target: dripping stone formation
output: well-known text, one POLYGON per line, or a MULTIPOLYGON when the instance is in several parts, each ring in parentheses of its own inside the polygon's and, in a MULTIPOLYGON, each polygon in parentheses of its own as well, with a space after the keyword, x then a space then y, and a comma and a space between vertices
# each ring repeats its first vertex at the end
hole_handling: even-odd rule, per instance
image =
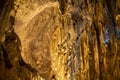
POLYGON ((0 3, 0 80, 120 80, 120 0, 1 0, 0 3))

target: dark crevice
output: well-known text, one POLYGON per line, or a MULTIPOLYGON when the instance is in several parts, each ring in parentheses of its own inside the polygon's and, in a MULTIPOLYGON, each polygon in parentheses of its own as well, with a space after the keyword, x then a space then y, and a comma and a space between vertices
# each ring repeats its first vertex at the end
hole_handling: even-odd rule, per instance
POLYGON ((65 12, 65 7, 67 6, 65 6, 67 2, 67 0, 58 0, 59 2, 60 9, 62 14, 66 13, 65 12))
POLYGON ((12 16, 10 16, 10 19, 11 25, 14 25, 15 21, 15 18, 12 16))
POLYGON ((8 57, 8 53, 3 45, 1 43, 1 48, 3 55, 4 59, 5 63, 4 61, 5 65, 5 68, 8 69, 12 68, 13 67, 11 63, 10 62, 9 58, 8 57))
POLYGON ((22 58, 19 62, 20 67, 25 67, 31 71, 32 72, 37 72, 34 68, 30 67, 32 66, 28 64, 23 61, 23 60, 22 58))
POLYGON ((53 74, 50 80, 56 80, 56 78, 55 74, 53 74))
POLYGON ((1 15, 3 8, 7 0, 0 0, 0 15, 1 15))
POLYGON ((99 33, 99 29, 97 28, 97 24, 96 26, 94 19, 93 21, 93 25, 96 32, 96 36, 98 45, 100 45, 99 33))

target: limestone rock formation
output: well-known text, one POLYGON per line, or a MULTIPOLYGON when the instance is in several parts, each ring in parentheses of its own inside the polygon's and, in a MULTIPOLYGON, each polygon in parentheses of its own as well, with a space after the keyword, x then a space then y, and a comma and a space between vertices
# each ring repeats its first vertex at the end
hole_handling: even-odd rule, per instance
POLYGON ((1 0, 0 3, 0 80, 119 80, 120 78, 120 20, 120 0, 1 0))

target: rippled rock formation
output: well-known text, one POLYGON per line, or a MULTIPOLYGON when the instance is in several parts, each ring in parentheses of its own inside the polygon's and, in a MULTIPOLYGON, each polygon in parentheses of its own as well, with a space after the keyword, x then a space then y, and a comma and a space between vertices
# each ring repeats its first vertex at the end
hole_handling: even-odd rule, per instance
POLYGON ((119 80, 120 78, 120 40, 119 42, 120 36, 120 0, 1 0, 0 5, 0 80, 58 80, 119 80))

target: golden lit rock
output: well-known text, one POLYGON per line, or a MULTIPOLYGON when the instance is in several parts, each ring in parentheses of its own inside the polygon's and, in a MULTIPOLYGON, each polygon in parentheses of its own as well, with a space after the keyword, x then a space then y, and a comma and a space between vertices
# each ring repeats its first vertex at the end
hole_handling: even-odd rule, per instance
POLYGON ((62 0, 1 0, 0 3, 0 80, 119 80, 120 78, 120 20, 120 0, 62 0))

